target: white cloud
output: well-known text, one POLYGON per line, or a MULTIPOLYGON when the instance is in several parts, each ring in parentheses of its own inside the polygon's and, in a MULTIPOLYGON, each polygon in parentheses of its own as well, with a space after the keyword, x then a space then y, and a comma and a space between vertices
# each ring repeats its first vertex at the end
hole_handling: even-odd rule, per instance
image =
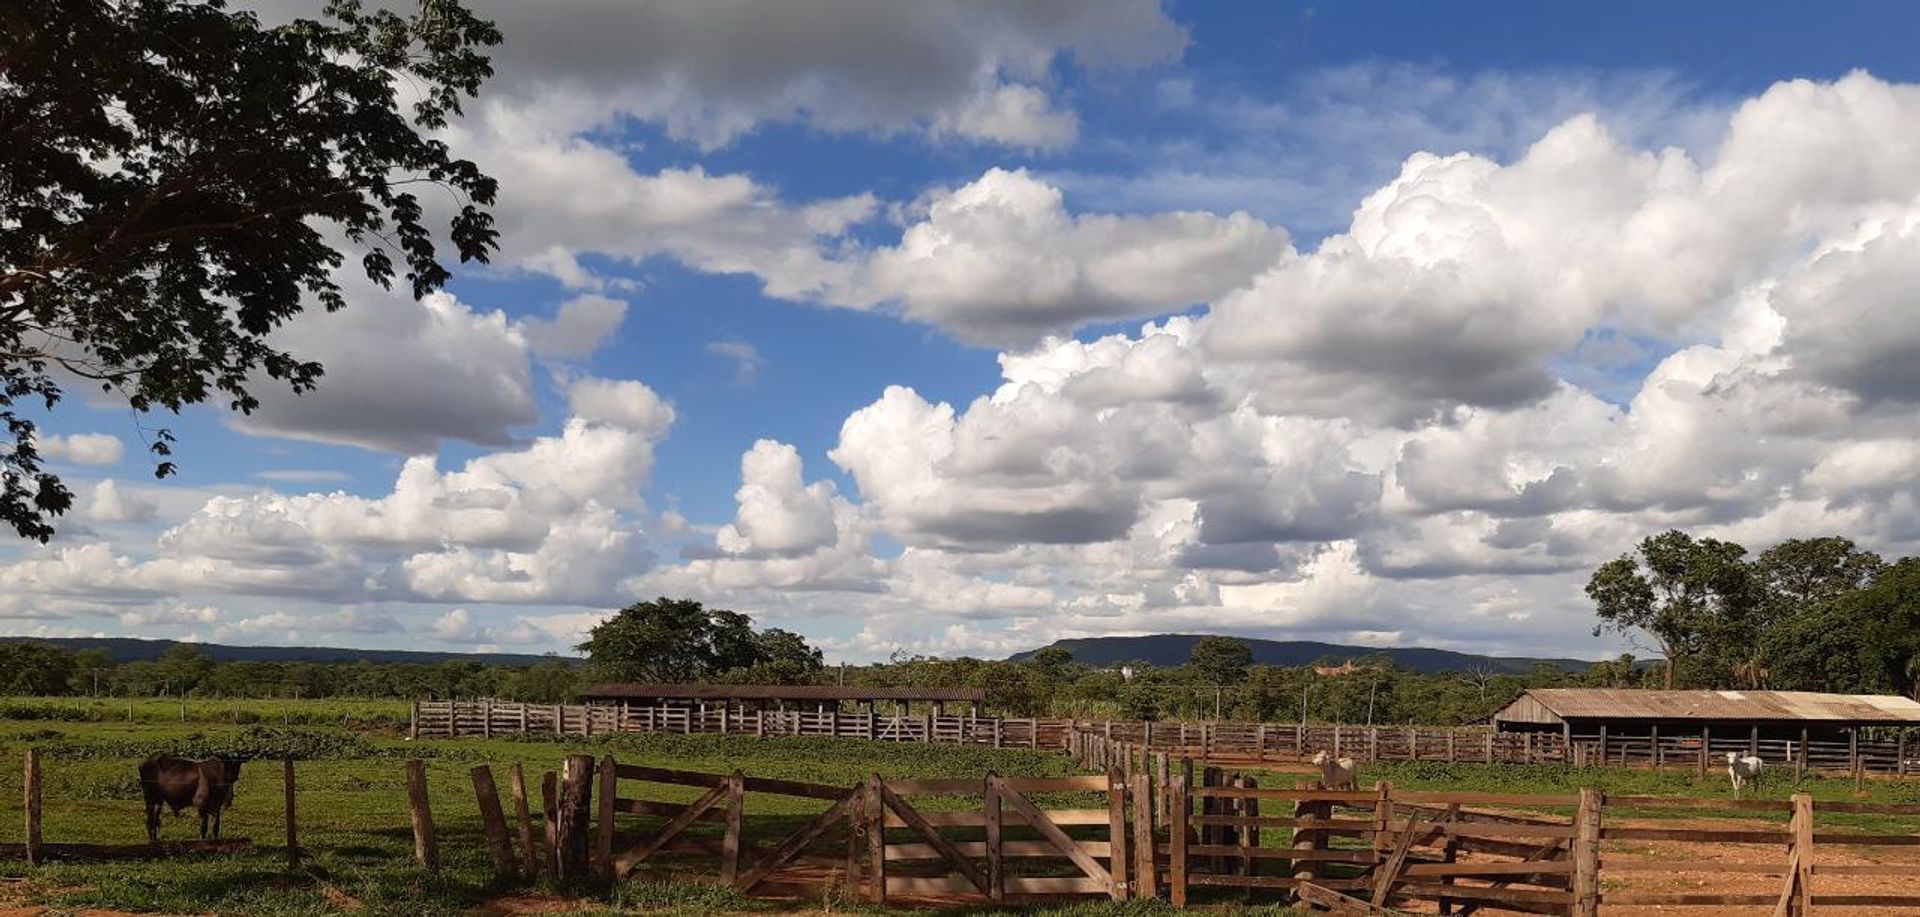
POLYGON ((318 636, 344 634, 377 635, 401 632, 404 628, 390 612, 375 607, 351 606, 324 613, 273 612, 239 619, 217 627, 212 634, 215 642, 237 640, 292 644, 306 642, 318 636))
POLYGON ((96 483, 85 500, 81 515, 85 519, 96 522, 145 522, 157 518, 159 510, 158 501, 146 495, 121 488, 113 479, 105 479, 96 483))
POLYGON ((116 464, 124 457, 125 449, 123 442, 115 435, 94 433, 65 435, 53 434, 39 437, 36 446, 42 457, 52 459, 64 459, 80 465, 95 466, 116 464))
POLYGON ((800 457, 795 447, 763 438, 741 457, 741 486, 736 493, 739 507, 735 522, 720 529, 715 539, 722 550, 737 555, 799 555, 833 544, 838 539, 835 521, 836 490, 830 482, 804 483, 800 457))
POLYGON ((748 342, 735 340, 710 341, 704 348, 706 352, 733 361, 735 383, 743 386, 750 385, 765 364, 765 359, 756 346, 748 342))
POLYGON ((622 325, 628 306, 627 301, 590 293, 580 295, 561 304, 553 320, 527 319, 520 322, 519 326, 535 355, 548 358, 582 359, 591 355, 622 325))
POLYGON ((517 619, 509 625, 502 627, 483 625, 469 609, 463 607, 452 609, 432 623, 431 632, 436 638, 448 643, 484 646, 511 645, 526 645, 552 641, 552 634, 524 618, 517 619))

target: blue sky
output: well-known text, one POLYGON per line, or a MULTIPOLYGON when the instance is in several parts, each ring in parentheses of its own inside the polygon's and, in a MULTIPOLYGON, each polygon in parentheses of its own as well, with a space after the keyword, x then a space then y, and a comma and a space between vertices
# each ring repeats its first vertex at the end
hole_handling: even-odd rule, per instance
MULTIPOLYGON (((74 397, 46 422, 56 463, 86 496, 53 545, 0 545, 0 631, 413 647, 561 649, 608 609, 653 594, 691 595, 809 634, 842 659, 905 652, 1003 654, 1062 636, 1178 630, 1597 656, 1619 648, 1588 633, 1584 572, 1651 532, 1678 525, 1763 547, 1783 538, 1841 531, 1889 554, 1911 553, 1915 418, 1898 369, 1915 350, 1907 260, 1920 179, 1920 91, 1909 45, 1920 11, 1893 4, 1218 4, 1018 4, 560 5, 564 13, 482 2, 506 32, 497 78, 447 141, 502 180, 503 251, 426 305, 350 283, 348 313, 302 318, 280 340, 328 364, 321 393, 240 420, 208 406, 165 420, 74 397), (178 477, 152 481, 141 425, 178 433, 178 477)), ((298 0, 275 0, 264 16, 312 15, 298 0)))

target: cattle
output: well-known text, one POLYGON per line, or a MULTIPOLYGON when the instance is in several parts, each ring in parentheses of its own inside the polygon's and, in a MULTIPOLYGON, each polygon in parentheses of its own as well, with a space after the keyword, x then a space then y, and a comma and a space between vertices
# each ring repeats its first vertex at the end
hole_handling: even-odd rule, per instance
POLYGON ((166 755, 154 755, 138 765, 146 812, 146 824, 150 842, 158 843, 161 808, 168 807, 176 817, 187 806, 195 807, 200 817, 200 838, 220 838, 222 811, 232 803, 234 783, 238 780, 243 759, 236 756, 219 756, 198 761, 166 755))
POLYGON ((1326 751, 1322 750, 1316 753, 1310 761, 1320 770, 1322 777, 1322 784, 1325 789, 1338 789, 1353 790, 1356 785, 1356 767, 1353 758, 1343 756, 1336 758, 1326 751))
POLYGON ((1729 776, 1732 783, 1735 798, 1738 799, 1744 786, 1751 782, 1757 790, 1764 763, 1758 756, 1743 756, 1735 752, 1728 752, 1726 756, 1729 776))

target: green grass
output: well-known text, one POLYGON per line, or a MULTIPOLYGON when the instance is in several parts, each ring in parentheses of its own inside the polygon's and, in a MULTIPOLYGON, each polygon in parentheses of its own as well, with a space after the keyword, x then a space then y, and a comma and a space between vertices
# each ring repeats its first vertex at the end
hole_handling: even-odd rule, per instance
POLYGON ((74 697, 52 698, 0 696, 0 722, 13 721, 81 722, 151 724, 213 724, 242 725, 262 723, 363 728, 404 729, 410 721, 410 704, 406 701, 386 699, 359 700, 347 699, 310 700, 234 699, 135 699, 74 697))

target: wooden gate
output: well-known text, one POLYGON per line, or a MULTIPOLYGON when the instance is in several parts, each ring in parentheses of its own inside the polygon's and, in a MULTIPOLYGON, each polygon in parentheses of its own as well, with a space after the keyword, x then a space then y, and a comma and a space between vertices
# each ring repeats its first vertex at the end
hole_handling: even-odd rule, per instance
POLYGON ((1123 901, 1129 896, 1126 785, 1116 772, 1104 776, 1019 779, 991 775, 980 779, 885 781, 875 778, 869 782, 869 847, 868 890, 872 900, 884 901, 890 896, 1004 900, 1011 896, 1060 895, 1100 895, 1123 901), (1044 808, 1031 798, 1031 793, 1101 793, 1106 804, 1097 808, 1044 808), (1052 860, 1020 871, 1040 871, 1049 865, 1065 875, 1008 875, 1008 860, 1052 860), (937 807, 917 800, 927 797, 960 797, 961 807, 937 807), (911 840, 893 843, 885 836, 886 829, 909 832, 911 840))
POLYGON ((805 852, 837 825, 845 825, 847 835, 837 857, 815 859, 830 869, 850 870, 853 862, 847 852, 853 849, 858 822, 852 817, 864 796, 864 787, 845 788, 746 776, 737 771, 727 776, 619 764, 610 756, 602 762, 595 860, 603 876, 617 880, 662 851, 716 853, 713 839, 699 840, 685 836, 695 824, 721 824, 719 881, 744 892, 764 885, 777 871, 802 859, 805 852), (766 849, 757 851, 748 838, 744 809, 748 792, 829 801, 828 808, 766 849), (684 804, 620 797, 618 780, 707 788, 693 802, 684 804), (667 818, 666 822, 649 833, 625 836, 627 847, 615 853, 621 837, 615 830, 619 813, 667 818))

